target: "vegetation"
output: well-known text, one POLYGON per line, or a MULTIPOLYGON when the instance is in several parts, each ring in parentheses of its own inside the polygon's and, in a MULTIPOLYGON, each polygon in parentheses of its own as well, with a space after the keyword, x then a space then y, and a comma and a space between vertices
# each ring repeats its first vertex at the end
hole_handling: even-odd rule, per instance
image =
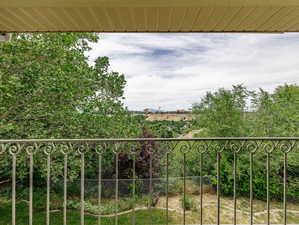
MULTIPOLYGON (((151 169, 152 176, 158 176, 160 169, 160 164, 161 160, 160 159, 163 155, 163 153, 156 142, 152 141, 146 141, 148 142, 143 142, 134 146, 130 146, 134 153, 136 151, 135 158, 135 173, 138 178, 150 178, 149 164, 151 159, 152 165, 152 171, 151 169)), ((125 179, 132 178, 133 158, 132 154, 124 153, 119 153, 119 168, 120 172, 119 177, 125 179)), ((142 137, 147 138, 155 138, 154 134, 149 132, 146 128, 142 128, 142 137)))
POLYGON ((287 137, 295 137, 299 135, 299 117, 297 112, 299 111, 299 85, 290 85, 278 86, 273 94, 261 89, 257 92, 250 91, 245 87, 241 85, 233 86, 232 90, 220 89, 214 93, 209 92, 203 97, 199 103, 193 106, 193 113, 198 115, 196 122, 197 127, 204 128, 200 135, 202 136, 221 137, 242 137, 246 136, 250 137, 254 136, 267 137, 287 137))
MULTIPOLYGON (((125 82, 124 75, 109 69, 109 59, 105 57, 98 57, 91 66, 85 53, 90 50, 89 43, 96 42, 100 39, 95 33, 45 33, 43 34, 15 34, 12 42, 0 43, 0 139, 49 138, 85 138, 138 137, 141 132, 138 124, 122 103, 125 82)), ((35 186, 43 186, 45 182, 46 171, 45 154, 35 154, 35 186)), ((52 181, 57 183, 62 173, 62 161, 61 154, 54 153, 51 168, 52 181)), ((80 167, 80 161, 76 159, 79 155, 69 154, 69 180, 78 178, 80 167)), ((18 171, 17 175, 19 180, 27 180, 28 171, 26 154, 20 154, 17 163, 18 171)), ((10 160, 8 154, 0 158, 0 175, 3 180, 10 178, 10 160)), ((96 158, 94 151, 90 151, 85 154, 87 160, 86 169, 88 177, 93 177, 95 173, 96 158)), ((114 162, 112 151, 107 151, 111 154, 105 155, 104 168, 111 168, 114 162)), ((109 169, 105 173, 109 173, 109 169)))
POLYGON ((188 131, 191 127, 192 126, 192 122, 190 121, 183 121, 185 120, 177 121, 161 121, 157 120, 159 121, 145 121, 145 125, 149 128, 148 129, 157 135, 157 137, 164 138, 174 138, 182 135, 188 131))
POLYGON ((125 83, 124 75, 109 70, 109 61, 107 57, 99 57, 95 60, 93 66, 89 64, 85 53, 90 50, 89 43, 98 41, 98 35, 90 33, 46 33, 44 34, 23 34, 15 35, 13 42, 1 43, 0 50, 0 138, 49 138, 120 137, 136 135, 136 126, 127 126, 131 118, 121 102, 123 98, 123 91, 125 83))
POLYGON ((196 208, 196 204, 195 200, 192 196, 188 195, 186 195, 185 198, 183 196, 180 200, 182 207, 183 208, 186 210, 192 210, 190 209, 195 210, 196 208))
MULTIPOLYGON (((281 85, 271 94, 264 90, 250 91, 242 85, 233 86, 231 90, 221 89, 213 93, 209 92, 192 108, 197 117, 194 121, 147 121, 144 116, 132 116, 122 103, 126 81, 122 73, 111 71, 108 57, 98 57, 94 62, 89 63, 85 53, 90 50, 89 44, 100 40, 96 34, 88 33, 46 33, 42 34, 15 34, 12 42, 0 43, 0 139, 53 138, 100 138, 123 137, 167 138, 180 137, 193 129, 199 131, 197 137, 288 136, 299 136, 299 85, 281 85)), ((144 206, 149 202, 143 195, 148 193, 148 180, 151 171, 153 178, 165 177, 165 152, 169 146, 151 141, 139 143, 127 143, 119 145, 120 150, 129 149, 135 153, 135 169, 137 180, 136 190, 137 198, 133 199, 128 197, 132 192, 132 185, 128 184, 124 189, 127 195, 119 198, 118 211, 131 210, 134 204, 144 206)), ((51 215, 52 224, 61 224, 62 218, 61 208, 62 198, 63 157, 60 151, 63 146, 57 145, 57 151, 51 154, 51 209, 58 210, 51 215)), ((34 154, 34 194, 35 224, 44 224, 45 210, 46 159, 42 150, 34 154)), ((76 154, 68 154, 68 204, 70 224, 74 224, 79 218, 79 205, 80 186, 75 184, 80 175, 80 156, 76 154)), ((17 224, 27 224, 28 174, 28 154, 19 154, 17 158, 17 224)), ((9 224, 11 203, 7 200, 11 197, 10 181, 11 175, 11 159, 9 153, 0 156, 0 181, 7 180, 8 187, 2 183, 0 190, 1 199, 0 215, 8 215, 1 218, 0 224, 9 224)), ((95 214, 99 211, 105 214, 113 213, 117 204, 113 201, 114 185, 103 188, 103 203, 99 209, 96 202, 97 188, 92 184, 86 183, 85 208, 88 213, 95 214)), ((223 196, 233 196, 233 149, 227 145, 221 155, 221 191, 223 196)), ((282 154, 275 150, 271 155, 270 196, 276 200, 282 200, 283 167, 282 154)), ((255 155, 253 185, 255 198, 262 200, 266 199, 265 152, 261 148, 255 155)), ((299 152, 291 152, 288 159, 288 200, 299 201, 299 152)), ((246 198, 249 194, 249 154, 241 151, 238 155, 238 180, 237 195, 246 198)), ((108 179, 114 178, 116 165, 115 146, 106 144, 102 162, 102 178, 108 179)), ((120 152, 118 156, 119 179, 133 179, 133 154, 120 152)), ((85 152, 85 166, 86 182, 97 177, 98 157, 94 146, 89 146, 90 151, 85 152)), ((183 157, 181 146, 186 143, 179 143, 170 157, 169 176, 183 176, 183 157)), ((198 204, 193 197, 199 195, 198 182, 187 184, 187 194, 185 200, 181 199, 181 208, 188 210, 196 210, 198 204)), ((209 178, 215 188, 215 171, 216 153, 204 153, 203 176, 209 178)), ((164 211, 156 209, 152 211, 137 211, 137 224, 147 224, 150 216, 155 219, 152 223, 165 223, 164 211)), ((200 154, 193 148, 188 154, 186 170, 188 176, 196 176, 200 175, 199 160, 200 154)), ((159 205, 159 197, 165 195, 165 182, 157 181, 153 182, 154 190, 151 206, 159 205)), ((183 183, 172 179, 169 183, 169 196, 176 197, 183 192, 183 183)), ((131 213, 120 215, 119 224, 130 224, 131 213)), ((86 224, 94 224, 97 218, 91 215, 86 215, 86 224)), ((103 217, 103 224, 110 224, 114 222, 114 217, 103 217)), ((73 145, 71 149, 75 152, 81 146, 73 145)))
MULTIPOLYGON (((166 216, 165 209, 153 208, 146 210, 147 209, 136 210, 136 224, 166 224, 166 216)), ((203 224, 215 224, 217 216, 217 208, 215 203, 217 200, 217 196, 213 194, 204 193, 203 200, 204 205, 203 210, 203 224)), ((181 224, 183 219, 182 206, 180 200, 177 196, 169 198, 170 207, 169 216, 169 224, 181 224), (178 206, 174 212, 173 210, 173 205, 178 206)), ((220 218, 222 224, 229 224, 233 223, 233 198, 221 197, 220 218)), ((249 223, 250 207, 248 199, 239 197, 237 203, 237 224, 245 224, 249 223)), ((265 224, 267 220, 267 208, 265 202, 256 200, 254 200, 254 224, 265 224)), ((271 201, 271 224, 283 224, 283 211, 281 202, 271 201)), ((11 224, 11 202, 1 200, 0 209, 0 225, 6 225, 11 224)), ((17 224, 23 225, 28 224, 28 203, 24 202, 17 202, 17 224)), ((288 224, 297 224, 299 208, 298 204, 290 203, 288 205, 288 224)), ((198 224, 200 217, 199 208, 195 208, 189 211, 186 211, 186 224, 198 224)), ((80 219, 80 210, 68 209, 67 216, 68 224, 77 224, 80 219)), ((51 209, 50 219, 52 224, 61 224, 63 220, 63 214, 60 210, 51 209)), ((46 215, 44 210, 35 210, 34 213, 33 224, 44 224, 46 215)), ((118 220, 119 224, 131 224, 133 213, 129 212, 118 216, 118 220)), ((85 220, 86 224, 96 224, 97 217, 88 211, 85 213, 85 220)), ((115 218, 112 213, 109 217, 102 216, 102 224, 115 224, 115 218)), ((199 207, 200 195, 190 195, 194 200, 195 204, 199 207)), ((158 205, 158 207, 164 208, 165 197, 160 199, 163 204, 158 205)))
POLYGON ((213 93, 208 92, 201 100, 201 102, 193 106, 193 112, 198 115, 198 119, 196 120, 196 124, 200 130, 200 128, 204 128, 200 135, 202 136, 219 137, 236 137, 247 136, 248 132, 248 124, 245 115, 247 107, 246 101, 249 99, 251 93, 244 87, 240 85, 234 86, 232 90, 220 89, 217 92, 213 93))
MULTIPOLYGON (((140 225, 149 224, 149 220, 154 224, 166 224, 166 219, 165 214, 163 210, 155 209, 149 210, 151 211, 145 210, 136 211, 136 225, 140 225)), ((18 203, 17 206, 17 212, 16 223, 19 225, 23 225, 28 224, 28 206, 24 203, 18 203)), ((7 225, 11 224, 11 204, 7 202, 8 203, 1 203, 0 208, 1 218, 0 225, 7 225)), ((69 210, 67 214, 68 224, 78 224, 78 221, 80 221, 80 211, 76 210, 69 210)), ((61 211, 51 212, 50 220, 51 224, 56 225, 61 225, 63 220, 63 214, 61 211)), ((39 225, 45 223, 46 216, 45 212, 34 212, 33 224, 39 225)), ((132 212, 127 214, 119 215, 118 218, 118 224, 123 225, 131 224, 132 220, 132 212)), ((89 214, 85 215, 85 224, 91 225, 97 224, 97 216, 89 214)), ((103 217, 101 220, 102 224, 112 225, 115 224, 115 217, 113 216, 111 217, 103 217)))
MULTIPOLYGON (((286 136, 295 137, 299 135, 299 119, 298 115, 299 107, 299 86, 295 85, 286 85, 277 87, 273 95, 261 89, 259 92, 248 91, 243 85, 233 86, 232 90, 220 89, 214 93, 208 93, 202 99, 200 103, 194 105, 193 110, 198 116, 196 124, 202 131, 198 136, 202 137, 206 136, 213 137, 228 137, 257 136, 261 137, 272 136, 286 136)), ((270 193, 272 198, 281 199, 283 195, 282 182, 283 184, 283 153, 275 150, 271 155, 271 167, 270 176, 271 188, 270 193)), ((266 153, 260 148, 253 158, 255 159, 253 185, 256 199, 266 199, 266 184, 265 171, 266 153)), ((228 146, 221 155, 221 188, 222 194, 228 195, 232 195, 233 191, 233 158, 232 149, 228 146)), ((298 201, 299 191, 299 178, 298 174, 299 164, 299 153, 296 151, 289 155, 288 164, 288 198, 298 201)), ((249 154, 245 152, 238 153, 238 195, 244 196, 248 196, 249 192, 249 154)), ((205 176, 212 172, 212 175, 216 175, 215 165, 216 159, 216 155, 211 153, 205 159, 205 176)), ((194 175, 199 173, 199 167, 192 162, 198 162, 200 155, 195 153, 192 157, 191 164, 192 171, 190 173, 194 175)))

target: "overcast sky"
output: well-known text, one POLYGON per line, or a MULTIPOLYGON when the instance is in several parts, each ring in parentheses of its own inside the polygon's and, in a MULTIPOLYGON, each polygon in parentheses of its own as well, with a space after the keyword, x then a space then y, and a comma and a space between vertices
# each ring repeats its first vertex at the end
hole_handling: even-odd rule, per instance
POLYGON ((96 44, 92 44, 92 50, 89 54, 92 61, 99 56, 109 56, 112 70, 124 73, 127 81, 124 104, 131 110, 142 110, 146 108, 152 108, 166 110, 187 109, 191 107, 193 103, 199 102, 201 97, 208 91, 215 91, 219 88, 229 88, 235 84, 243 84, 252 90, 260 88, 271 91, 278 85, 286 83, 299 83, 299 34, 116 34, 100 34, 101 40, 96 44))

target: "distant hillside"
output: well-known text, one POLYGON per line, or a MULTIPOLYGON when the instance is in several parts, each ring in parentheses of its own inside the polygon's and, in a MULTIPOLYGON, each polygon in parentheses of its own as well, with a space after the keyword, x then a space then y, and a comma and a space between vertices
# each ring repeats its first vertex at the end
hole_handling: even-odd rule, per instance
POLYGON ((148 119, 146 120, 152 121, 161 120, 176 121, 187 120, 191 120, 195 118, 195 115, 188 113, 147 113, 149 114, 141 113, 133 113, 134 116, 141 115, 145 116, 148 119))

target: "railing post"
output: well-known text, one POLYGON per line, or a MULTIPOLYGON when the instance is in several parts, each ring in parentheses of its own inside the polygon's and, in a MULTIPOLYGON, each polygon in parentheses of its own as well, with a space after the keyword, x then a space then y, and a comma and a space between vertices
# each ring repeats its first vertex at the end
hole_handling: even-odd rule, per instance
POLYGON ((115 177, 116 181, 115 188, 115 225, 118 225, 118 200, 119 184, 119 167, 118 169, 119 161, 119 154, 120 153, 116 152, 115 159, 115 169, 116 173, 115 177))
POLYGON ((133 194, 132 192, 133 198, 133 209, 132 224, 135 225, 136 223, 136 214, 135 210, 136 204, 135 206, 136 196, 136 155, 137 154, 133 153, 133 186, 132 190, 133 194))
POLYGON ((200 152, 200 225, 204 224, 203 223, 203 168, 202 170, 203 162, 203 154, 204 153, 200 152))
POLYGON ((64 156, 64 195, 63 212, 63 224, 66 225, 67 225, 67 182, 68 178, 67 180, 68 171, 67 166, 68 168, 68 156, 66 153, 64 156))
POLYGON ((220 203, 221 205, 220 196, 220 153, 221 152, 217 151, 217 225, 221 224, 220 223, 220 203))
POLYGON ((169 208, 168 210, 169 204, 168 200, 169 184, 169 152, 167 152, 166 155, 166 224, 168 225, 169 217, 169 208))
POLYGON ((233 151, 233 182, 234 182, 233 186, 233 190, 234 208, 234 213, 233 224, 236 225, 237 223, 237 168, 238 158, 238 154, 242 149, 245 144, 246 143, 242 143, 240 144, 232 144, 231 147, 233 151))
POLYGON ((64 146, 63 144, 61 151, 64 157, 64 164, 63 181, 63 225, 67 225, 67 191, 68 173, 68 149, 73 147, 72 146, 71 144, 68 146, 64 146))
POLYGON ((150 217, 151 219, 150 224, 154 223, 153 222, 152 211, 152 205, 153 189, 153 185, 152 181, 153 175, 152 169, 153 171, 152 164, 152 154, 150 151, 149 156, 149 176, 150 174, 149 181, 149 205, 150 217))
POLYGON ((26 153, 28 154, 29 158, 29 225, 32 225, 33 223, 33 165, 34 163, 33 158, 33 154, 36 147, 38 150, 38 146, 36 145, 34 146, 30 146, 26 147, 26 153))
POLYGON ((270 196, 269 189, 270 173, 269 175, 270 171, 270 153, 267 153, 267 224, 270 225, 270 196))
POLYGON ((16 163, 17 155, 20 151, 21 149, 21 145, 19 144, 14 144, 12 143, 8 148, 8 150, 10 154, 12 157, 12 210, 11 208, 12 214, 12 225, 16 225, 16 163))
POLYGON ((180 149, 180 150, 183 155, 183 205, 183 224, 185 225, 186 223, 186 192, 186 153, 191 149, 191 145, 187 144, 188 143, 183 143, 183 144, 180 149))
POLYGON ((186 201, 186 154, 184 151, 183 156, 183 203, 184 201, 183 207, 184 205, 183 212, 183 224, 185 225, 186 223, 186 205, 185 207, 186 201))
POLYGON ((253 152, 250 152, 250 225, 253 225, 253 152))
POLYGON ((85 209, 85 196, 84 198, 85 192, 85 154, 83 153, 81 153, 81 210, 80 217, 81 225, 84 225, 85 221, 84 219, 85 209))
POLYGON ((284 152, 284 167, 283 172, 284 170, 283 175, 283 210, 284 212, 283 217, 284 225, 288 224, 287 223, 287 157, 288 153, 286 152, 284 152))
POLYGON ((233 164, 234 170, 233 176, 234 178, 234 185, 233 189, 234 189, 233 193, 234 201, 234 217, 233 221, 234 225, 238 224, 237 223, 236 215, 237 199, 237 192, 236 194, 237 183, 236 178, 237 180, 236 174, 237 170, 236 172, 237 168, 237 154, 235 150, 234 153, 234 166, 233 164))
POLYGON ((118 211, 119 189, 119 153, 120 143, 115 143, 115 150, 113 150, 113 151, 115 155, 115 212, 114 210, 115 216, 115 225, 118 225, 118 211))
POLYGON ((52 147, 48 147, 50 148, 45 150, 45 152, 47 155, 47 188, 46 211, 46 225, 50 225, 50 196, 51 176, 51 150, 53 149, 50 149, 52 147))
POLYGON ((293 150, 293 149, 296 145, 296 143, 292 143, 290 144, 284 144, 280 147, 284 150, 284 156, 283 165, 284 163, 283 170, 283 219, 284 225, 287 225, 287 187, 287 179, 288 173, 287 175, 288 161, 288 153, 293 150))
POLYGON ((16 155, 15 152, 12 156, 12 225, 16 225, 16 155))
POLYGON ((99 210, 98 221, 98 225, 101 225, 101 204, 102 188, 102 153, 100 153, 102 152, 98 153, 98 202, 99 210))

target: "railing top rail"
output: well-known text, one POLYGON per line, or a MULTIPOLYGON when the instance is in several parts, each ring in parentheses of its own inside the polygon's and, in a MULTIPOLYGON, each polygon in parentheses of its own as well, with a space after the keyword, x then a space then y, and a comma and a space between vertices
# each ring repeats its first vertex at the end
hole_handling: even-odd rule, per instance
POLYGON ((113 138, 105 139, 107 138, 93 139, 12 139, 0 140, 0 144, 9 143, 63 143, 82 143, 82 142, 86 143, 109 142, 139 142, 154 141, 158 141, 162 142, 165 141, 169 142, 174 141, 299 141, 299 137, 206 137, 204 138, 113 138))

